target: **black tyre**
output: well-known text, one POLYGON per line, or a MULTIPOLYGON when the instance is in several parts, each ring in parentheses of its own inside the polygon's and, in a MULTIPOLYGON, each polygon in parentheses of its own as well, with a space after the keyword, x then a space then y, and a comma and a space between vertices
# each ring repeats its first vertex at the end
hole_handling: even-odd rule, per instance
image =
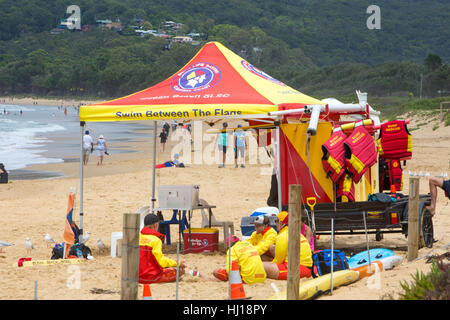
POLYGON ((419 248, 426 246, 426 247, 431 248, 432 248, 434 240, 434 233, 432 217, 432 216, 427 209, 426 211, 425 206, 424 206, 421 213, 421 217, 419 235, 419 248))

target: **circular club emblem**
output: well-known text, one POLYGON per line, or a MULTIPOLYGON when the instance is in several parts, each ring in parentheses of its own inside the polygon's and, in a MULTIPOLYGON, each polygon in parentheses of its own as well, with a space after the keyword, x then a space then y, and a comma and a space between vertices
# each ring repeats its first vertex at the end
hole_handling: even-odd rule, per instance
POLYGON ((204 90, 213 87, 220 80, 221 76, 221 71, 215 66, 211 64, 207 63, 195 63, 184 70, 176 74, 172 79, 171 86, 174 91, 183 92, 192 92, 204 90))
POLYGON ((241 63, 245 69, 246 69, 254 74, 255 74, 265 79, 283 86, 287 86, 285 84, 278 80, 272 77, 261 70, 252 65, 246 61, 242 59, 241 63))

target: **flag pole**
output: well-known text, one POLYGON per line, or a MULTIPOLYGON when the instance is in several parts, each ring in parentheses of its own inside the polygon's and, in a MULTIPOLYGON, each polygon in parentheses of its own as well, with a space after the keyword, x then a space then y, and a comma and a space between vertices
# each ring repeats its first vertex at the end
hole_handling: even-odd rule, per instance
POLYGON ((80 121, 81 142, 80 155, 80 209, 79 207, 80 213, 80 227, 79 225, 80 232, 79 236, 83 236, 83 214, 84 216, 83 209, 83 188, 84 170, 84 166, 83 141, 84 130, 85 126, 85 122, 84 121, 80 121))
POLYGON ((155 179, 156 171, 155 173, 156 161, 156 154, 157 128, 157 121, 154 121, 154 126, 153 147, 153 156, 152 163, 153 161, 152 172, 152 213, 155 206, 155 200, 156 202, 155 195, 155 179))

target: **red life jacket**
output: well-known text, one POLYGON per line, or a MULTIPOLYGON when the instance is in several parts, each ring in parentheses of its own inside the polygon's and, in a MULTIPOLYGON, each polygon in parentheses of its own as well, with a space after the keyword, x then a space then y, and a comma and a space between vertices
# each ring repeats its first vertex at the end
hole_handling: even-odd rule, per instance
POLYGON ((396 160, 392 160, 388 162, 389 174, 390 184, 395 186, 397 192, 402 190, 403 183, 402 178, 402 169, 400 163, 400 162, 397 158, 396 160))
POLYGON ((332 179, 332 181, 337 182, 342 175, 343 175, 345 171, 344 148, 344 142, 347 137, 343 131, 339 130, 340 131, 333 132, 331 136, 322 146, 322 150, 323 154, 322 161, 324 169, 328 177, 332 179))
POLYGON ((342 175, 338 182, 337 181, 336 196, 337 198, 341 198, 342 203, 343 202, 354 202, 355 200, 355 190, 353 181, 351 176, 347 173, 343 175, 342 175))
POLYGON ((381 125, 380 136, 377 142, 379 149, 379 153, 380 157, 387 159, 395 159, 406 160, 412 158, 412 141, 410 133, 408 132, 406 124, 404 120, 397 120, 384 123, 381 125))
POLYGON ((345 154, 345 161, 348 172, 351 174, 354 182, 358 183, 365 172, 373 165, 377 162, 377 149, 373 138, 365 128, 363 125, 358 125, 344 142, 345 154))

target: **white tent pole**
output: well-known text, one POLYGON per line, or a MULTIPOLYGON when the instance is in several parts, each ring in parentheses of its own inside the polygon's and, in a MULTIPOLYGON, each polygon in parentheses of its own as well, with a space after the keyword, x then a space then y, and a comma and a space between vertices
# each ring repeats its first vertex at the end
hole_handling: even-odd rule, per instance
POLYGON ((80 226, 79 224, 80 232, 80 237, 83 233, 83 214, 84 216, 83 209, 83 188, 84 170, 84 166, 83 141, 84 131, 85 127, 85 123, 84 121, 80 121, 81 144, 80 153, 80 209, 79 207, 80 213, 80 226))
POLYGON ((154 127, 153 146, 153 156, 152 179, 152 213, 155 206, 155 200, 156 202, 155 195, 155 181, 156 169, 155 171, 156 163, 156 152, 157 132, 157 121, 154 121, 154 127))
POLYGON ((281 167, 280 158, 281 160, 280 151, 280 140, 281 142, 280 135, 280 126, 278 125, 276 130, 277 138, 277 145, 276 152, 277 162, 277 166, 276 170, 277 174, 278 203, 278 208, 281 213, 282 210, 282 202, 281 173, 281 167))

